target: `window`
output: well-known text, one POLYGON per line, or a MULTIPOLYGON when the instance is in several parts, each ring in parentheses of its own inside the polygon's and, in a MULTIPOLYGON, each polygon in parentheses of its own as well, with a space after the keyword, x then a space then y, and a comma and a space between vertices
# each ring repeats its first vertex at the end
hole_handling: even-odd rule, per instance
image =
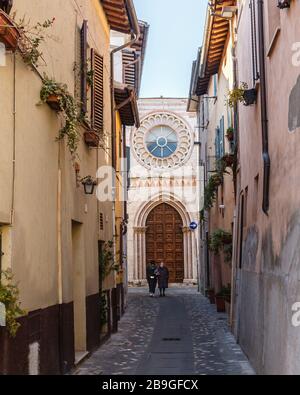
POLYGON ((216 73, 213 77, 213 81, 214 95, 213 93, 214 97, 217 97, 218 89, 218 76, 216 73))
POLYGON ((168 126, 163 125, 155 127, 148 132, 146 136, 146 145, 149 152, 154 156, 158 158, 166 158, 172 155, 176 151, 178 144, 178 140, 176 132, 168 126))
POLYGON ((104 123, 103 119, 104 113, 103 109, 104 105, 104 93, 103 82, 104 84, 103 75, 103 57, 99 55, 96 51, 92 50, 92 62, 94 73, 94 81, 92 97, 92 125, 95 131, 99 133, 103 133, 103 127, 104 123))
POLYGON ((131 188, 130 187, 130 165, 131 167, 130 158, 130 147, 128 146, 126 146, 126 159, 127 167, 126 172, 127 170, 127 189, 131 188))
POLYGON ((223 157, 224 155, 224 116, 223 116, 220 121, 220 125, 216 130, 215 149, 216 160, 217 159, 219 159, 223 157))
POLYGON ((102 211, 99 216, 99 225, 100 231, 103 231, 104 229, 104 217, 102 211))

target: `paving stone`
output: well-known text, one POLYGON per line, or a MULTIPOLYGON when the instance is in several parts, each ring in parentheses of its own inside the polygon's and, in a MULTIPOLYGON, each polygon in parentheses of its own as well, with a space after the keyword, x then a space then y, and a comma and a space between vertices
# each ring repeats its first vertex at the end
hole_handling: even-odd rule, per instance
POLYGON ((127 311, 119 323, 119 332, 111 337, 100 349, 95 352, 74 371, 74 375, 107 375, 166 374, 225 375, 237 374, 242 375, 251 375, 255 373, 229 330, 227 320, 227 315, 216 312, 215 306, 210 304, 207 299, 198 293, 196 287, 185 287, 175 288, 171 287, 166 298, 150 298, 146 288, 130 288, 127 311))

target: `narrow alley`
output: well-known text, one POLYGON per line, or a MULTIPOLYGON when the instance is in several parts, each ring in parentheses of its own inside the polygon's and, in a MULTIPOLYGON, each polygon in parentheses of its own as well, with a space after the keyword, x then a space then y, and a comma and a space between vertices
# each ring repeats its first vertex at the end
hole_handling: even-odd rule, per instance
POLYGON ((146 288, 129 288, 129 299, 128 308, 119 325, 119 331, 115 334, 97 351, 77 368, 73 374, 80 375, 169 375, 253 375, 254 371, 229 330, 227 322, 228 316, 224 313, 217 313, 214 305, 210 305, 205 297, 197 293, 197 287, 175 287, 168 290, 167 298, 152 298, 148 297, 146 288))

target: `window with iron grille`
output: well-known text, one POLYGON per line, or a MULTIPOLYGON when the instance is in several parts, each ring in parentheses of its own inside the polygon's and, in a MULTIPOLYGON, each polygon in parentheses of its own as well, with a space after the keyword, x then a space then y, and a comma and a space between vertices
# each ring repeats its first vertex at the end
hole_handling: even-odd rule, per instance
POLYGON ((104 229, 104 218, 103 213, 100 213, 99 216, 99 227, 102 232, 104 229))
POLYGON ((103 82, 104 84, 103 71, 103 57, 98 54, 95 50, 92 50, 92 60, 94 75, 94 79, 92 99, 92 123, 94 131, 98 133, 102 133, 104 125, 104 89, 103 82))
POLYGON ((220 121, 220 126, 216 128, 215 147, 215 151, 216 161, 224 156, 224 116, 223 116, 220 121))

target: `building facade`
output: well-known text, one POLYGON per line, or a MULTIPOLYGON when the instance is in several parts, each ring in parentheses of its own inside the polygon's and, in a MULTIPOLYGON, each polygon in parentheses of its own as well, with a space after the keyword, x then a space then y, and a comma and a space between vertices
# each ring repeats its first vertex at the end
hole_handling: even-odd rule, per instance
POLYGON ((196 191, 200 188, 199 161, 198 151, 195 144, 197 140, 196 119, 194 115, 186 112, 187 99, 152 98, 139 100, 139 109, 141 120, 140 128, 133 128, 128 136, 127 145, 130 149, 130 170, 128 200, 128 214, 129 218, 128 229, 128 279, 131 284, 146 284, 146 267, 153 259, 158 265, 162 260, 170 270, 170 283, 196 283, 198 278, 199 236, 198 229, 192 230, 190 226, 192 222, 199 223, 199 203, 196 191))
MULTIPOLYGON (((115 1, 113 7, 106 1, 51 1, 45 6, 39 1, 16 1, 1 2, 1 59, 0 76, 1 86, 7 93, 1 96, 0 157, 0 268, 3 273, 12 272, 19 291, 19 301, 25 314, 18 320, 20 325, 15 338, 9 334, 8 325, 0 328, 0 374, 58 374, 67 372, 83 358, 99 346, 101 330, 107 335, 116 328, 118 319, 117 274, 114 270, 102 276, 103 245, 111 241, 116 252, 114 236, 115 212, 113 199, 103 201, 87 190, 95 184, 99 168, 113 166, 116 153, 116 132, 121 130, 122 119, 115 108, 116 100, 112 86, 111 29, 123 33, 131 44, 138 38, 138 23, 132 2, 128 0, 115 1), (40 33, 38 49, 34 46, 32 31, 40 33)), ((0 322, 5 326, 5 310, 0 322)), ((5 287, 5 280, 2 274, 1 285, 5 287)))
MULTIPOLYGON (((241 1, 214 1, 210 3, 202 49, 194 65, 189 110, 198 112, 198 116, 204 128, 203 141, 207 148, 213 143, 209 136, 214 134, 214 129, 222 112, 216 112, 219 100, 232 111, 224 127, 232 126, 233 141, 236 166, 226 178, 233 178, 233 186, 227 189, 225 176, 213 197, 213 205, 205 205, 206 192, 204 196, 205 222, 203 226, 206 233, 203 245, 212 239, 212 226, 232 226, 231 295, 230 323, 237 340, 250 360, 257 373, 264 374, 299 374, 299 329, 296 315, 299 297, 299 253, 298 249, 299 207, 297 176, 300 172, 297 166, 299 138, 299 51, 296 29, 300 8, 298 1, 265 1, 245 0, 241 1), (219 82, 219 89, 214 90, 212 84, 215 77, 219 82), (227 190, 222 201, 223 189, 227 190)), ((216 293, 219 287, 213 274, 214 261, 209 253, 203 253, 209 273, 205 280, 206 287, 212 287, 216 293)), ((203 151, 203 158, 208 173, 210 168, 209 154, 203 151)), ((206 188, 209 183, 210 174, 206 174, 206 188)), ((216 150, 219 139, 215 139, 215 146, 216 150)))

